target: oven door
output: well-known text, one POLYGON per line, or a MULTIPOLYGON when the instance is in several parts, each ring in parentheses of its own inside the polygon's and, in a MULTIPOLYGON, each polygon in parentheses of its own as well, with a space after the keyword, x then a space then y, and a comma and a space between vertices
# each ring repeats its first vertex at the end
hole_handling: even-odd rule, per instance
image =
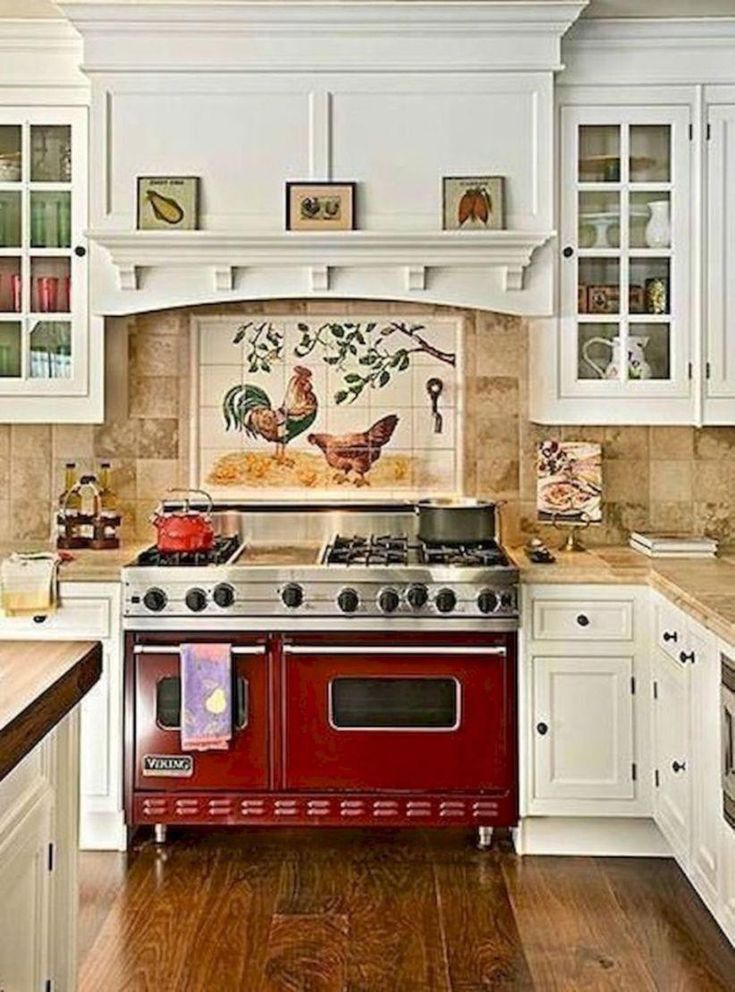
POLYGON ((232 651, 233 687, 233 736, 228 749, 222 750, 184 752, 181 747, 181 690, 179 645, 138 645, 134 647, 135 669, 135 788, 143 790, 165 790, 169 791, 262 789, 268 785, 266 655, 264 646, 235 646, 232 651))
POLYGON ((376 646, 354 647, 288 646, 284 648, 286 721, 284 747, 284 776, 287 789, 468 791, 506 789, 513 784, 515 772, 514 726, 512 695, 513 670, 504 647, 424 647, 376 646))
POLYGON ((722 711, 722 768, 723 808, 726 821, 735 829, 735 660, 721 653, 721 668, 722 680, 721 689, 722 711))

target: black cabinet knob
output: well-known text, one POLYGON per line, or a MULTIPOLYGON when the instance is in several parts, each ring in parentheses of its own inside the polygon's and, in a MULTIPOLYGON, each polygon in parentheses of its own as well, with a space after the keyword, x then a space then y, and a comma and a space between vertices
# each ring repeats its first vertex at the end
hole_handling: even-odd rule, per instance
POLYGON ((77 245, 74 249, 74 254, 78 257, 83 257, 86 255, 87 251, 85 247, 81 245, 77 245))
POLYGON ((589 618, 583 614, 579 614, 576 618, 577 624, 581 627, 585 627, 589 626, 590 622, 589 618))
POLYGON ((43 624, 47 619, 47 615, 33 615, 33 622, 37 624, 43 624))
POLYGON ((569 246, 565 246, 562 253, 565 258, 570 258, 574 255, 574 251, 573 247, 569 246))
POLYGON ((695 659, 695 655, 693 651, 688 653, 682 650, 679 655, 679 659, 682 664, 690 663, 694 663, 695 659))
POLYGON ((676 643, 678 640, 678 633, 675 631, 663 631, 663 638, 664 642, 672 642, 676 643))
POLYGON ((549 729, 548 725, 543 722, 539 722, 536 727, 537 731, 541 736, 546 735, 549 729))
POLYGON ((672 770, 677 773, 686 769, 686 762, 679 762, 675 760, 672 763, 672 770))

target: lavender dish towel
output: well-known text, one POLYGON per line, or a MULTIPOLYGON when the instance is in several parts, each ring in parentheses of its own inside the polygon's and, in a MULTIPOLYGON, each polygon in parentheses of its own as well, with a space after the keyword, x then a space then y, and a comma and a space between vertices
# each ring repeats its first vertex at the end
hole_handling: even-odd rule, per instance
POLYGON ((229 747, 233 731, 231 645, 215 643, 181 644, 180 655, 182 698, 181 746, 183 750, 223 750, 229 747))

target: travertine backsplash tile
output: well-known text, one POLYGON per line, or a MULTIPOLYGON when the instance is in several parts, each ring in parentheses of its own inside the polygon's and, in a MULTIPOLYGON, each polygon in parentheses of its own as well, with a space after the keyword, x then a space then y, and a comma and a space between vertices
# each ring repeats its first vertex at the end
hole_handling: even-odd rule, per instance
MULTIPOLYGON (((417 317, 456 315, 465 319, 465 365, 464 470, 466 493, 507 500, 502 512, 503 536, 509 542, 540 532, 557 544, 560 536, 535 520, 535 454, 537 442, 546 437, 600 442, 603 449, 603 523, 585 534, 589 544, 625 542, 630 529, 656 527, 706 532, 730 541, 735 541, 735 428, 546 426, 528 422, 528 332, 525 320, 507 315, 385 302, 279 300, 200 308, 199 313, 275 314, 416 313, 417 317)), ((94 470, 101 460, 110 460, 128 537, 153 538, 149 516, 164 489, 187 481, 189 458, 189 312, 169 311, 129 319, 128 416, 118 411, 103 425, 0 425, 0 540, 42 538, 50 534, 55 501, 62 487, 64 461, 75 460, 81 470, 94 470)), ((417 482, 427 488, 440 484, 441 471, 428 468, 417 482)))

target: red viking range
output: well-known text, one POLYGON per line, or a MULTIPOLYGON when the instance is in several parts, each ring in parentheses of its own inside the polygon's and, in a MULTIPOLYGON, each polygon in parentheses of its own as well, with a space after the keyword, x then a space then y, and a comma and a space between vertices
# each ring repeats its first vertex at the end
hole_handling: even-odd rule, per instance
MULTIPOLYGON (((189 551, 147 550, 124 572, 126 646, 125 669, 126 812, 129 827, 150 824, 163 842, 168 824, 422 826, 475 825, 481 844, 489 844, 493 827, 517 824, 516 668, 519 573, 495 538, 493 504, 477 504, 475 515, 465 500, 454 519, 450 507, 404 504, 300 507, 297 519, 292 505, 202 505, 215 534, 209 547, 189 551)), ((157 520, 172 516, 197 512, 196 501, 164 504, 157 520)))

